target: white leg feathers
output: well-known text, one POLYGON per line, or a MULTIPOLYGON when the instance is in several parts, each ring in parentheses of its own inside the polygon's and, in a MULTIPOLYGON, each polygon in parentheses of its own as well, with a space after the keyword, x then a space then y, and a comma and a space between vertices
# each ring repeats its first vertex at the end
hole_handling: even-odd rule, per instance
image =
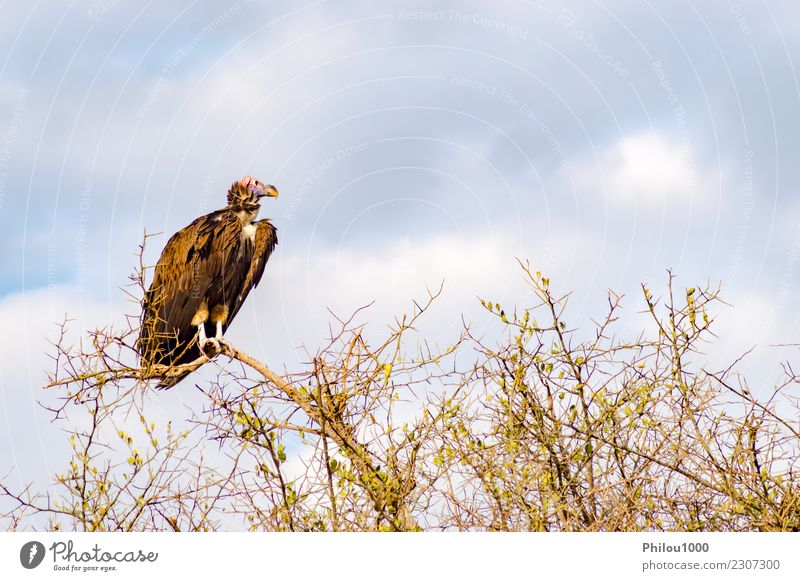
MULTIPOLYGON (((212 358, 220 352, 221 348, 220 340, 216 337, 210 338, 207 337, 205 331, 205 327, 203 323, 198 325, 198 345, 200 349, 208 358, 212 358)), ((220 327, 218 323, 217 328, 218 335, 219 333, 220 327)))
POLYGON ((209 358, 213 358, 222 351, 223 346, 228 346, 223 337, 223 324, 221 320, 217 320, 215 324, 216 332, 214 337, 207 337, 204 324, 198 324, 198 345, 201 351, 209 358))
POLYGON ((223 337, 223 326, 222 321, 218 320, 216 324, 216 334, 215 339, 222 349, 223 346, 230 347, 230 346, 223 337))

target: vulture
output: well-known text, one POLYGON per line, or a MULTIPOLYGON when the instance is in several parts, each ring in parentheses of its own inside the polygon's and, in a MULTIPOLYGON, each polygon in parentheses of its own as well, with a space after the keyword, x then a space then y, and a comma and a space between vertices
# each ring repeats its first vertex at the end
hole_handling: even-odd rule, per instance
MULTIPOLYGON (((227 207, 198 218, 170 238, 156 263, 152 284, 145 293, 138 346, 142 366, 165 365, 172 366, 193 362, 204 354, 210 358, 220 352, 225 332, 249 293, 260 281, 266 264, 277 243, 277 229, 266 219, 256 221, 262 198, 279 196, 277 189, 248 176, 232 184, 227 195, 227 207)), ((172 387, 187 376, 188 372, 162 379, 159 388, 172 387)))

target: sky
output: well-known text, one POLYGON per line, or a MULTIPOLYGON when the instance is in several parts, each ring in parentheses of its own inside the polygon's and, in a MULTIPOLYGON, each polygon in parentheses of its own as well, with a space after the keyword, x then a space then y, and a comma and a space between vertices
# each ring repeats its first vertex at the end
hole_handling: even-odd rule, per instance
MULTIPOLYGON (((281 197, 265 202, 261 215, 277 224, 280 242, 263 278, 228 333, 234 344, 278 369, 296 370, 325 337, 332 312, 343 315, 372 302, 364 318, 378 331, 443 281, 445 291, 424 323, 425 338, 445 342, 459 330, 462 313, 477 329, 490 328, 477 297, 523 306, 531 302, 516 260, 528 260, 562 292, 571 292, 569 321, 584 328, 602 313, 608 288, 627 297, 626 329, 636 330, 640 282, 662 289, 670 268, 680 287, 720 284, 729 306, 718 311, 718 340, 707 356, 720 366, 755 346, 743 365, 755 393, 768 393, 782 360, 797 356, 798 333, 800 230, 800 116, 800 84, 795 66, 800 40, 800 7, 793 1, 497 1, 135 2, 131 0, 13 1, 0 2, 0 226, 5 247, 0 262, 0 472, 23 482, 63 469, 63 439, 40 406, 56 322, 68 316, 75 334, 137 313, 124 292, 144 232, 163 234, 150 240, 144 259, 153 264, 168 236, 199 216, 223 206, 228 185, 246 174, 277 186, 281 197)), ((159 396, 165 410, 179 410, 188 400, 187 388, 159 396)))

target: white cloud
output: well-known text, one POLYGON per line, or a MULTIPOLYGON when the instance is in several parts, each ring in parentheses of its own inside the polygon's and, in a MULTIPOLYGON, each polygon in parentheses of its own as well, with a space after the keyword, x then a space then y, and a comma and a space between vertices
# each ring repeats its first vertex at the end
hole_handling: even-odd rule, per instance
POLYGON ((795 315, 770 294, 752 293, 740 293, 726 298, 731 306, 727 308, 719 306, 715 309, 716 319, 713 329, 718 338, 707 350, 711 369, 722 370, 749 351, 736 368, 749 380, 750 386, 756 396, 770 396, 774 385, 785 378, 781 366, 782 362, 796 358, 797 348, 782 346, 792 343, 797 335, 795 315))
POLYGON ((585 161, 576 168, 577 180, 581 187, 602 191, 610 201, 628 204, 633 203, 649 206, 661 207, 667 204, 682 203, 695 203, 707 196, 709 181, 706 176, 698 171, 690 144, 654 131, 625 136, 599 153, 599 158, 585 161))

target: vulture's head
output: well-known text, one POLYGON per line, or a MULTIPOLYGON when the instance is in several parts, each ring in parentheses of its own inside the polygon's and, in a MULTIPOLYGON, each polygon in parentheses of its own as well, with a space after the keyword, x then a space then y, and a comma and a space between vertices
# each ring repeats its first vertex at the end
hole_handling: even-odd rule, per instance
POLYGON ((267 197, 277 198, 278 194, 278 190, 272 185, 266 185, 253 177, 247 176, 233 183, 227 194, 228 205, 230 209, 236 212, 243 212, 250 213, 254 215, 258 212, 262 198, 267 197))

